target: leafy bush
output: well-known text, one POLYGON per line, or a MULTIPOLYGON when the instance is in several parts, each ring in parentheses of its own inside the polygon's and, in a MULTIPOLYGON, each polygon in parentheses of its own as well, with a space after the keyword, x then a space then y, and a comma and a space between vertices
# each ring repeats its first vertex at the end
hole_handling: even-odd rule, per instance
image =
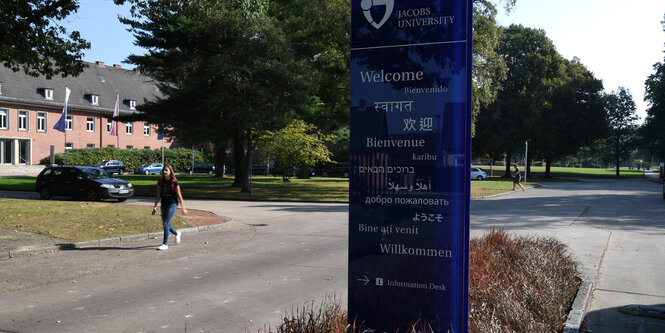
MULTIPOLYGON (((116 149, 111 147, 99 148, 72 149, 67 152, 67 164, 72 165, 95 165, 104 160, 111 160, 116 159, 116 149)), ((162 158, 162 154, 161 149, 150 150, 144 149, 119 149, 117 159, 125 163, 127 172, 132 172, 135 168, 147 163, 152 163, 161 162, 162 158)), ((172 166, 176 172, 182 172, 192 164, 192 150, 185 148, 177 148, 173 149, 165 149, 164 154, 165 163, 172 166)), ((211 153, 202 153, 198 151, 194 151, 194 164, 214 161, 211 153)), ((64 164, 64 153, 59 153, 55 155, 55 164, 64 164)), ((44 165, 50 164, 50 158, 46 157, 39 162, 44 165)))
MULTIPOLYGON (((553 238, 512 237, 503 231, 493 231, 479 239, 472 239, 470 247, 469 331, 474 333, 517 332, 522 333, 561 332, 578 288, 580 280, 576 262, 571 258, 566 246, 553 238)), ((347 311, 341 307, 339 300, 328 298, 318 306, 313 302, 297 310, 278 327, 275 333, 370 333, 375 331, 365 327, 347 324, 347 311)), ((428 333, 433 331, 420 323, 414 323, 408 333, 428 333)), ((265 332, 273 333, 269 327, 265 332)))

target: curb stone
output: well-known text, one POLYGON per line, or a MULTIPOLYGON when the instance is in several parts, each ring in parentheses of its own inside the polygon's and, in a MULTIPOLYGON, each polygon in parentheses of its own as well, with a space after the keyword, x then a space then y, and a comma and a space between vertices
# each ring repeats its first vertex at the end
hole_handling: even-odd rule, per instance
POLYGON ((586 312, 587 308, 590 298, 591 291, 593 286, 593 282, 585 280, 581 282, 581 283, 566 322, 564 326, 563 333, 578 333, 583 319, 586 312))
MULTIPOLYGON (((61 250, 100 246, 105 245, 126 243, 132 241, 144 239, 152 239, 163 236, 163 232, 152 232, 150 233, 122 236, 72 243, 65 243, 57 245, 25 250, 0 252, 0 259, 4 259, 24 257, 44 253, 52 253, 61 250)), ((227 219, 224 223, 179 229, 180 232, 187 233, 199 232, 203 231, 214 230, 222 227, 235 220, 228 217, 221 217, 227 219)))

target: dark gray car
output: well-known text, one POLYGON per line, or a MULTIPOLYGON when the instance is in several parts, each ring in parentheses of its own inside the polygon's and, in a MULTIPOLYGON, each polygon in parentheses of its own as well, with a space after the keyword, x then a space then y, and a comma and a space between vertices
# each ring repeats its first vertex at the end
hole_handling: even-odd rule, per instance
POLYGON ((134 195, 134 188, 132 184, 122 179, 116 178, 112 178, 107 172, 100 168, 96 167, 74 166, 54 166, 47 167, 36 177, 35 191, 37 191, 42 199, 49 200, 55 196, 63 196, 77 198, 86 198, 93 201, 97 201, 101 199, 116 199, 121 202, 134 195))

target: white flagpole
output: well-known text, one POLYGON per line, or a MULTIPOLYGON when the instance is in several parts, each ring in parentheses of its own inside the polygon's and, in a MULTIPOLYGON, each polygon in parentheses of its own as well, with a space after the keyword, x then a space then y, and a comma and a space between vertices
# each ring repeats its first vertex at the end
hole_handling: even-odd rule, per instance
POLYGON ((64 110, 65 125, 64 132, 65 141, 64 144, 64 165, 67 165, 67 114, 67 107, 68 99, 70 94, 70 90, 66 87, 65 95, 64 110))

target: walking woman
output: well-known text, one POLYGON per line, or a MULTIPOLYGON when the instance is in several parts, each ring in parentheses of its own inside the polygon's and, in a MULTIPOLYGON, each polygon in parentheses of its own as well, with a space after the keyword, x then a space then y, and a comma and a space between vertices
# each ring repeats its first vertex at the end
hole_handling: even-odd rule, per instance
POLYGON ((173 233, 175 236, 176 245, 181 242, 181 232, 176 230, 170 226, 170 222, 176 212, 178 205, 182 205, 182 212, 185 216, 188 213, 183 200, 179 185, 172 168, 170 165, 166 165, 161 172, 161 178, 158 183, 156 198, 152 213, 154 215, 157 210, 157 204, 161 201, 161 214, 164 230, 163 244, 157 248, 160 250, 167 250, 169 234, 173 233))

